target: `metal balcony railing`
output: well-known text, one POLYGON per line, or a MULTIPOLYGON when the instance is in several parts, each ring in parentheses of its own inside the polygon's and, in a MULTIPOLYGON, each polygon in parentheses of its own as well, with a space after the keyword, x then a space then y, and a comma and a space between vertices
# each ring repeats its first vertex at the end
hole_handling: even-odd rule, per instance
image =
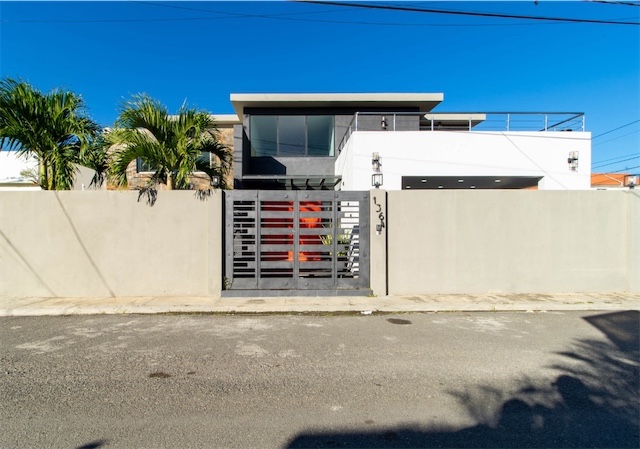
POLYGON ((404 112, 357 112, 344 131, 344 135, 337 149, 340 152, 353 132, 358 131, 452 131, 467 132, 471 131, 484 132, 550 132, 585 131, 585 117, 583 113, 575 112, 555 112, 551 113, 541 112, 486 112, 478 113, 466 112, 462 113, 404 112))

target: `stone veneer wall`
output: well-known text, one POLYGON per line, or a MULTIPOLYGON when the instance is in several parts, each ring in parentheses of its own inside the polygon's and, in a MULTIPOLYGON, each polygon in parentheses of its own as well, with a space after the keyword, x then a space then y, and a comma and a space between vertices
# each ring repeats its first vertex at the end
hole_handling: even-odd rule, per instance
MULTIPOLYGON (((149 173, 138 173, 136 162, 132 161, 127 168, 127 173, 128 189, 131 190, 146 187, 151 176, 149 173)), ((231 155, 233 154, 234 143, 233 134, 233 128, 219 128, 218 130, 221 143, 228 147, 231 155)), ((194 189, 205 189, 209 188, 209 177, 204 174, 200 174, 196 173, 190 178, 194 189)), ((226 179, 227 185, 233 188, 233 166, 226 179)), ((159 185, 157 189, 162 190, 165 189, 164 185, 159 185)), ((113 187, 109 187, 110 191, 114 189, 113 187)))

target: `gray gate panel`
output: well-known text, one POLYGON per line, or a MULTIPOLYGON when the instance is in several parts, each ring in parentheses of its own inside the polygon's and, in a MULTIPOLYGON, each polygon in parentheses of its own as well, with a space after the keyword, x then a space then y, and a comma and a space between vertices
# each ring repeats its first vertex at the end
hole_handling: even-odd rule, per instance
POLYGON ((237 190, 225 192, 225 289, 240 290, 363 290, 369 288, 369 192, 313 191, 255 191, 237 190))

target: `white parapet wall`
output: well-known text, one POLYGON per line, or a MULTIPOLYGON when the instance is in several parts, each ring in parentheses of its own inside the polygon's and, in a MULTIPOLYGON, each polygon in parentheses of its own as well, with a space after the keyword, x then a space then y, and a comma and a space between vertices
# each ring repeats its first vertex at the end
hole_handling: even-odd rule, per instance
POLYGON ((341 190, 367 190, 371 189, 372 155, 375 151, 380 154, 384 179, 383 187, 387 190, 402 190, 402 176, 513 176, 542 177, 537 187, 541 190, 590 190, 591 160, 591 132, 530 132, 444 131, 357 131, 352 134, 336 161, 335 175, 342 177, 341 190), (570 168, 568 158, 573 151, 578 153, 578 167, 575 171, 570 168))

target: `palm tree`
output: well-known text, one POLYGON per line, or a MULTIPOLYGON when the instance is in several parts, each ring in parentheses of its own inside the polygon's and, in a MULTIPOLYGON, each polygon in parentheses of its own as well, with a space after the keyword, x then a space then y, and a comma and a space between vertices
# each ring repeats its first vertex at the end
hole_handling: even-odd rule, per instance
POLYGON ((107 141, 117 149, 113 152, 110 168, 110 180, 121 186, 127 186, 126 170, 129 164, 138 158, 154 170, 150 182, 151 186, 161 183, 165 185, 167 190, 190 188, 190 176, 196 171, 201 171, 212 177, 219 176, 222 188, 227 188, 226 177, 231 167, 231 156, 229 150, 218 140, 218 132, 213 119, 207 112, 189 108, 183 104, 177 115, 169 115, 166 106, 144 94, 139 94, 123 104, 114 129, 106 135, 107 141), (210 155, 214 155, 218 163, 210 164, 210 155))
POLYGON ((104 161, 98 161, 101 153, 96 141, 100 127, 86 115, 84 102, 80 96, 70 91, 55 89, 45 95, 27 83, 9 78, 4 78, 0 83, 0 143, 10 149, 16 149, 20 156, 35 155, 39 162, 38 183, 44 190, 66 190, 72 188, 78 164, 101 170, 94 179, 96 183, 104 174, 104 161))

